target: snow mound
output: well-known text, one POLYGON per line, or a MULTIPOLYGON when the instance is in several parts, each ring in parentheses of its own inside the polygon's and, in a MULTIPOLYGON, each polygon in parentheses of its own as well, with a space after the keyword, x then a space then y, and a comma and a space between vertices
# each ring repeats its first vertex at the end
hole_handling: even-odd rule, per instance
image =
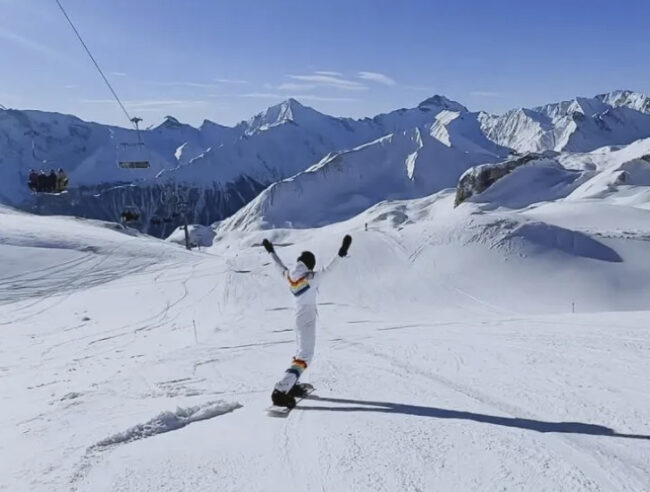
POLYGON ((495 206, 504 206, 510 208, 523 208, 535 203, 560 199, 569 195, 580 184, 583 173, 578 171, 568 170, 552 159, 541 159, 516 168, 510 173, 498 180, 484 192, 471 198, 472 201, 489 203, 495 206))
POLYGON ((530 250, 531 246, 538 251, 556 250, 570 255, 604 261, 618 263, 624 261, 615 250, 583 233, 540 222, 533 222, 520 225, 508 235, 504 241, 515 243, 524 243, 519 245, 522 250, 530 250))
POLYGON ((184 408, 178 408, 174 411, 165 411, 145 423, 134 426, 122 432, 116 434, 98 442, 89 449, 94 450, 131 442, 164 433, 180 429, 192 423, 213 418, 233 411, 243 406, 237 402, 227 402, 219 399, 219 401, 209 402, 196 406, 184 408))
POLYGON ((483 164, 469 169, 462 174, 458 182, 456 193, 455 206, 459 205, 473 196, 477 195, 484 192, 498 181, 519 167, 542 158, 541 154, 530 153, 521 157, 494 164, 483 164))

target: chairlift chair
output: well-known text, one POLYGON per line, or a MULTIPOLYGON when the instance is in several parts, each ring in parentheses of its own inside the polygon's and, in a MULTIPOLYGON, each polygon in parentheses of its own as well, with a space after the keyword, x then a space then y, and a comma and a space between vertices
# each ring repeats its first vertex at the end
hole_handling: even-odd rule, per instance
POLYGON ((135 117, 131 118, 131 122, 135 125, 137 138, 138 141, 134 143, 130 143, 124 142, 119 144, 118 153, 118 164, 120 168, 129 169, 145 169, 150 167, 149 151, 142 140, 141 134, 139 128, 139 123, 143 119, 135 117))

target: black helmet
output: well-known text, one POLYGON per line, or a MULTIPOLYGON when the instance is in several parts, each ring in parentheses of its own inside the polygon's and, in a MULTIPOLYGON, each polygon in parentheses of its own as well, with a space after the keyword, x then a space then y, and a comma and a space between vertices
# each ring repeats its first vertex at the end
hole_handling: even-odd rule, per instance
POLYGON ((316 260, 314 254, 309 251, 303 251, 299 257, 298 256, 298 261, 302 262, 309 270, 313 270, 315 266, 316 262, 316 260))

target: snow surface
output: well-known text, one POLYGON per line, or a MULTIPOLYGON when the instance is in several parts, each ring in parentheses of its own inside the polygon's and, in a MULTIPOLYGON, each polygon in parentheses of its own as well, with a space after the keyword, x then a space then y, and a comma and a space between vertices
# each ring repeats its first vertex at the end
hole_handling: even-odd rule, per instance
MULTIPOLYGON (((598 197, 565 199, 512 208, 495 201, 466 203, 453 209, 453 189, 414 199, 379 202, 348 220, 317 229, 243 228, 219 232, 211 249, 199 253, 104 223, 70 218, 34 216, 0 208, 0 399, 0 491, 60 491, 419 490, 509 490, 644 491, 650 482, 650 261, 650 213, 645 185, 621 185, 598 197), (314 250, 319 265, 330 259, 346 232, 354 237, 350 255, 322 285, 316 358, 304 377, 318 389, 284 420, 265 416, 271 389, 293 354, 292 299, 259 243, 268 236, 288 263, 304 249, 314 250)), ((400 137, 406 150, 419 145, 413 135, 400 137)), ((576 170, 595 156, 573 161, 576 170)))

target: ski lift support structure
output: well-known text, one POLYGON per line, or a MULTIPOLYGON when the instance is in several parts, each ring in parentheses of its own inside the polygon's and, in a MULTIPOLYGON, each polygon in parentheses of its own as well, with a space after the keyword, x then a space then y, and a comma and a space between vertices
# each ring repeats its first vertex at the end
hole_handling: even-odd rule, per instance
POLYGON ((185 246, 187 250, 191 250, 191 246, 190 241, 188 225, 187 214, 189 204, 186 200, 181 200, 178 204, 178 211, 182 214, 184 227, 184 232, 185 246))
POLYGON ((55 0, 58 6, 97 70, 116 101, 128 120, 132 123, 136 131, 138 142, 135 144, 122 144, 122 146, 127 148, 131 146, 135 145, 138 150, 140 157, 132 160, 119 160, 118 165, 123 168, 136 169, 150 168, 149 158, 142 159, 142 152, 145 147, 140 134, 139 123, 143 120, 138 117, 131 117, 114 89, 107 78, 90 50, 64 8, 60 0, 55 0))

